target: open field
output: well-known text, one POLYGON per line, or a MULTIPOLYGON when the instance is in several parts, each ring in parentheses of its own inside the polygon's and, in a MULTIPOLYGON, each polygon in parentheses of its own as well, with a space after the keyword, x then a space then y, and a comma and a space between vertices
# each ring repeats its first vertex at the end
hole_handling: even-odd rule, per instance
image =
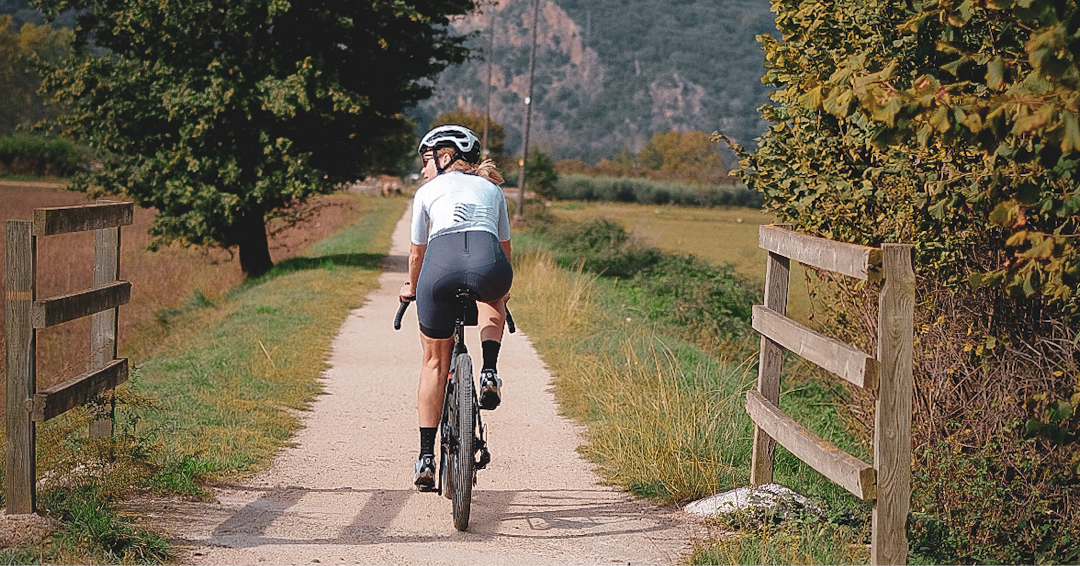
MULTIPOLYGON (((640 244, 658 248, 669 253, 694 255, 715 263, 731 263, 737 272, 759 288, 763 288, 767 253, 758 247, 758 226, 774 222, 775 218, 762 210, 744 208, 704 208, 646 205, 604 202, 592 203, 571 201, 554 203, 547 209, 558 218, 579 221, 600 217, 620 223, 640 244)), ((789 297, 789 312, 796 319, 806 323, 810 312, 810 303, 804 272, 797 263, 792 269, 789 297)))

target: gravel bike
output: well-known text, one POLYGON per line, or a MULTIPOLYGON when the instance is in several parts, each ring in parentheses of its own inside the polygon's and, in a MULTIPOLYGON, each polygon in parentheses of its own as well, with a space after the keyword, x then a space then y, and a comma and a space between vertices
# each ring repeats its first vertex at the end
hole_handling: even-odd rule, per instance
MULTIPOLYGON (((456 305, 454 343, 439 428, 440 442, 439 478, 435 491, 452 500, 452 512, 455 529, 463 531, 468 528, 471 506, 472 489, 476 482, 476 471, 485 468, 491 459, 486 440, 487 431, 480 414, 472 362, 465 344, 465 327, 478 325, 477 297, 470 289, 463 288, 456 291, 456 305)), ((399 331, 402 317, 410 302, 401 302, 394 320, 394 328, 399 331)), ((506 309, 506 325, 511 334, 516 330, 511 313, 506 309)))

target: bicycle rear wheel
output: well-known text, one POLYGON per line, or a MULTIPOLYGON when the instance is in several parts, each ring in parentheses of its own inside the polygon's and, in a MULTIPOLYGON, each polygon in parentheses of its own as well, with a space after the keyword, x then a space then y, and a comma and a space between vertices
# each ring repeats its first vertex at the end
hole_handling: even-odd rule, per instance
POLYGON ((476 416, 475 411, 473 371, 470 357, 466 354, 459 354, 456 363, 454 395, 454 416, 453 424, 456 428, 457 448, 451 453, 452 503, 454 525, 457 530, 465 531, 468 527, 471 505, 471 496, 475 472, 474 433, 476 416))

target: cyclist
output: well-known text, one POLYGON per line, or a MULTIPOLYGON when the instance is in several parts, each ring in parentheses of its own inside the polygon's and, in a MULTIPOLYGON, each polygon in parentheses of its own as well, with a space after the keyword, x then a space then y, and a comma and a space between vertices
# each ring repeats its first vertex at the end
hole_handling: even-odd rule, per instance
POLYGON ((409 279, 399 290, 399 300, 416 302, 423 351, 417 401, 420 432, 420 456, 414 466, 414 484, 422 490, 432 490, 435 484, 434 443, 441 412, 452 351, 457 290, 465 286, 478 295, 478 318, 483 356, 479 401, 482 409, 495 409, 501 401, 501 381, 496 373, 505 317, 505 307, 513 276, 509 259, 511 251, 509 221, 504 193, 499 185, 503 180, 492 160, 481 161, 480 143, 474 132, 463 126, 450 124, 434 128, 422 138, 417 151, 423 159, 422 175, 425 182, 414 194, 408 271, 409 279))

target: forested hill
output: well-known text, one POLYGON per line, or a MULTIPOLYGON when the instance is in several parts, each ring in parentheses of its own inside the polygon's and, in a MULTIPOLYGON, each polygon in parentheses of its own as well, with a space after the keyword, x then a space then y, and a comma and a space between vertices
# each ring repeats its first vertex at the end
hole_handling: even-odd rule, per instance
MULTIPOLYGON (((751 147, 765 128, 755 109, 767 101, 768 88, 759 81, 763 73, 763 53, 755 35, 776 32, 768 0, 541 0, 530 143, 560 159, 575 157, 592 162, 627 149, 637 152, 655 133, 676 130, 719 131, 751 147)), ((472 34, 473 59, 447 70, 437 79, 435 95, 409 112, 421 130, 439 114, 461 107, 481 112, 485 109, 489 33, 494 30, 491 109, 493 118, 506 128, 506 152, 519 151, 527 85, 533 0, 485 0, 483 12, 454 23, 459 32, 472 34)), ((27 21, 41 23, 45 20, 23 0, 0 0, 0 13, 12 14, 15 27, 27 21)), ((73 25, 68 13, 56 25, 73 25)))
MULTIPOLYGON (((0 0, 0 14, 9 14, 12 18, 12 27, 17 30, 21 28, 24 23, 30 23, 41 25, 47 23, 43 15, 37 10, 31 7, 28 0, 0 0)), ((74 27, 74 12, 70 11, 57 18, 53 25, 60 27, 74 27)))
MULTIPOLYGON (((767 101, 768 87, 759 82, 763 72, 763 53, 755 35, 776 32, 767 0, 541 0, 530 146, 539 146, 559 158, 577 157, 591 162, 615 155, 626 147, 637 152, 654 133, 675 130, 720 131, 748 146, 765 128, 755 109, 767 101)), ((437 114, 460 106, 484 111, 489 31, 494 30, 491 110, 493 118, 506 128, 506 147, 509 152, 519 148, 527 80, 533 0, 500 0, 497 5, 455 24, 461 32, 477 32, 472 43, 477 53, 469 63, 446 70, 437 82, 435 97, 421 104, 414 115, 419 126, 426 126, 437 114)))

